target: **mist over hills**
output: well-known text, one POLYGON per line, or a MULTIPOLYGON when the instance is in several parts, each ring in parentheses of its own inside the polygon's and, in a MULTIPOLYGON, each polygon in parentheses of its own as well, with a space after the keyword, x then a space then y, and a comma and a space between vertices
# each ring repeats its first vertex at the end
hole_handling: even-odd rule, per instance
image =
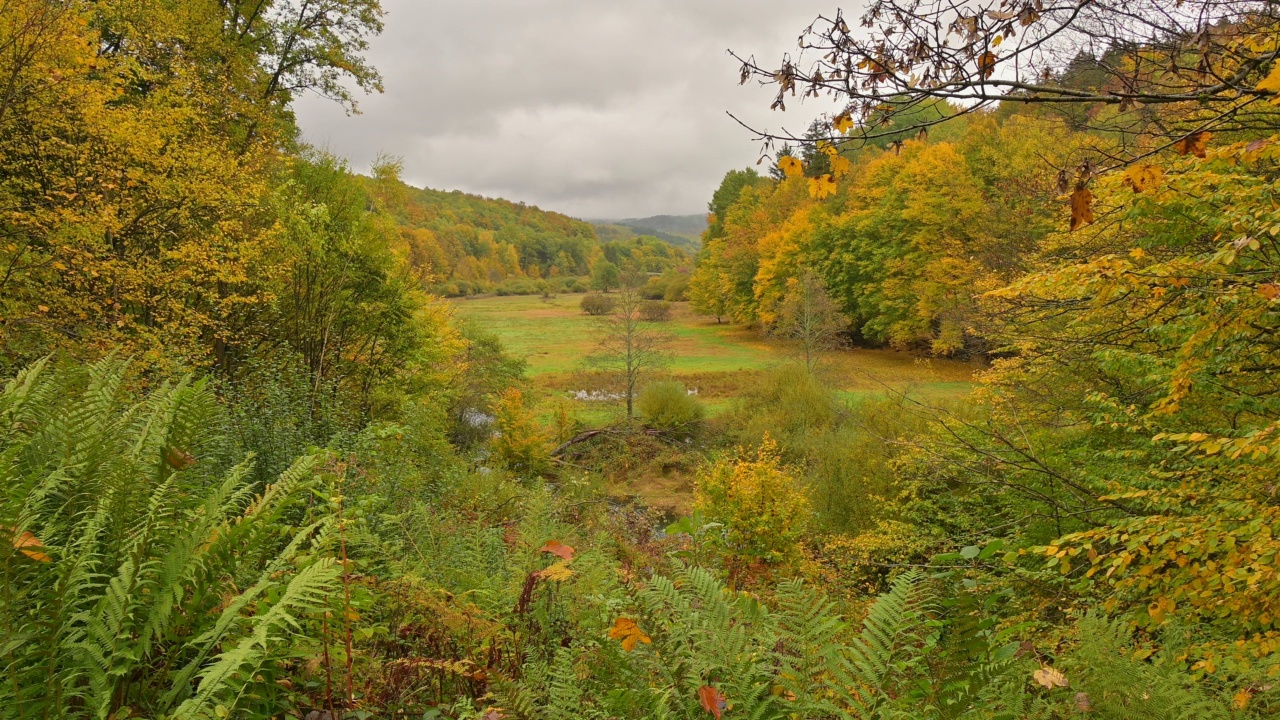
POLYGON ((595 228, 602 241, 623 239, 639 236, 652 236, 676 246, 695 252, 701 247, 701 236, 707 225, 706 215, 662 215, 639 218, 613 219, 596 219, 588 220, 595 228))
POLYGON ((654 231, 687 237, 693 239, 699 239, 707 226, 707 218, 705 214, 693 215, 661 215, 639 218, 611 219, 592 219, 588 221, 598 225, 617 225, 634 228, 643 231, 654 231))

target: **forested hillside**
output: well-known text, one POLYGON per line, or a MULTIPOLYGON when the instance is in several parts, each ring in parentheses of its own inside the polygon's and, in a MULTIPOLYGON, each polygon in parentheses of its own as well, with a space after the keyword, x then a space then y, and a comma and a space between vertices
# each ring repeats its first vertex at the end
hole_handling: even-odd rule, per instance
MULTIPOLYGON (((491 292, 529 294, 550 291, 580 291, 591 286, 590 276, 599 261, 635 267, 639 271, 657 273, 679 269, 686 272, 691 263, 687 252, 661 244, 654 237, 635 232, 601 237, 593 224, 519 203, 465 194, 414 188, 401 182, 394 162, 376 169, 370 185, 378 190, 388 212, 398 226, 410 265, 433 291, 449 296, 491 292)), ((687 247, 681 238, 670 238, 687 247)))
POLYGON ((413 253, 414 263, 435 278, 483 284, 500 282, 512 278, 533 278, 587 275, 593 258, 598 255, 596 234, 589 224, 559 214, 504 200, 484 198, 455 191, 447 192, 406 187, 399 189, 401 205, 394 214, 413 253))
POLYGON ((368 178, 300 140, 292 101, 313 92, 347 106, 382 82, 363 57, 384 19, 378 1, 0 0, 0 718, 367 720, 371 718, 533 719, 1260 719, 1280 716, 1280 466, 1280 5, 1270 0, 1108 0, 1061 4, 1024 0, 871 0, 859 15, 819 17, 777 67, 743 53, 740 79, 774 89, 777 113, 802 111, 798 96, 830 95, 842 111, 803 121, 804 135, 759 130, 770 165, 729 172, 714 197, 691 279, 688 255, 657 237, 599 238, 589 224, 517 204, 407 187, 397 161, 379 161, 368 178), (503 345, 496 309, 520 303, 524 348, 576 366, 539 383, 503 345), (912 371, 852 386, 843 376, 878 364, 912 371), (538 293, 538 297, 444 301, 439 294, 538 293), (678 506, 647 503, 653 484, 684 498, 678 506), (601 291, 572 301, 554 294, 590 285, 601 291))
POLYGON ((618 224, 605 221, 593 221, 598 237, 607 241, 633 238, 641 236, 653 237, 692 253, 696 252, 698 245, 698 234, 686 235, 674 234, 648 227, 618 224))

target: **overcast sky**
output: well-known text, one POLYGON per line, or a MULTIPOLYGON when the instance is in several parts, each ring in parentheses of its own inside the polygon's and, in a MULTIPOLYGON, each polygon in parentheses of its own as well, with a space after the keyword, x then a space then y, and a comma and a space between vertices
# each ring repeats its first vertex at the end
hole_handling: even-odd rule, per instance
MULTIPOLYGON (((405 180, 415 185, 507 198, 589 219, 701 213, 726 170, 755 164, 760 145, 724 113, 728 110, 757 125, 802 131, 825 104, 790 102, 786 113, 770 112, 771 91, 754 85, 738 87, 738 65, 724 52, 728 47, 771 66, 796 46, 797 36, 820 13, 834 13, 837 0, 384 0, 386 31, 372 42, 369 58, 384 75, 385 93, 361 99, 362 114, 348 117, 336 106, 319 98, 302 98, 294 105, 306 139, 349 159, 354 170, 363 172, 380 152, 403 158, 405 180)), ((850 16, 858 0, 843 3, 850 16)))

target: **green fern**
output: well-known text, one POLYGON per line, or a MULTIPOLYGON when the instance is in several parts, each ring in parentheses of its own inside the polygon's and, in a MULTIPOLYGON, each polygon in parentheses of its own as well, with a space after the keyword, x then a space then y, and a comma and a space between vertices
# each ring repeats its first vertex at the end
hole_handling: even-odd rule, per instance
POLYGON ((160 717, 180 707, 198 715, 212 698, 229 708, 245 698, 253 670, 284 652, 305 619, 325 605, 338 573, 326 557, 327 505, 308 510, 305 500, 318 481, 317 458, 302 458, 262 493, 253 485, 248 462, 228 469, 219 458, 226 441, 214 430, 221 426, 217 401, 204 383, 187 379, 163 385, 136 403, 124 392, 127 364, 109 359, 86 368, 56 369, 43 360, 8 382, 0 396, 0 525, 6 533, 30 533, 40 540, 47 563, 0 542, 0 648, 5 649, 0 697, 1 717, 107 718, 126 705, 136 712, 160 717))
POLYGON ((1195 683, 1175 662, 1160 663, 1133 659, 1130 625, 1122 619, 1109 620, 1097 614, 1089 614, 1079 624, 1081 643, 1073 658, 1072 667, 1076 668, 1077 684, 1090 698, 1094 717, 1110 720, 1211 720, 1250 717, 1250 713, 1232 710, 1229 698, 1215 698, 1195 683))
POLYGON ((253 617, 243 638, 219 655, 213 663, 201 671, 199 685, 194 695, 179 706, 172 716, 176 719, 217 717, 216 710, 218 706, 234 708, 261 667, 270 658, 273 647, 290 634, 304 632, 299 617, 326 610, 328 598, 337 588, 340 571, 332 558, 326 558, 305 568, 291 579, 280 598, 265 613, 253 617))

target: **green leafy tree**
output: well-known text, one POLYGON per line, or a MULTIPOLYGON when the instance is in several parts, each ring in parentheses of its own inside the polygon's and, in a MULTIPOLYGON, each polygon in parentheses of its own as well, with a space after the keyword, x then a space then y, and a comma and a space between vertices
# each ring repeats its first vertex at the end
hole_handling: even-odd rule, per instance
POLYGON ((601 259, 596 262, 592 268, 591 285, 594 289, 607 293, 612 289, 618 288, 621 283, 621 273, 617 265, 610 261, 601 259))
POLYGON ((710 220, 708 227, 704 234, 704 246, 708 239, 722 237, 724 232, 724 221, 730 208, 735 204, 744 189, 765 182, 754 169, 749 168, 744 170, 732 170, 727 173, 714 193, 708 205, 710 220))

